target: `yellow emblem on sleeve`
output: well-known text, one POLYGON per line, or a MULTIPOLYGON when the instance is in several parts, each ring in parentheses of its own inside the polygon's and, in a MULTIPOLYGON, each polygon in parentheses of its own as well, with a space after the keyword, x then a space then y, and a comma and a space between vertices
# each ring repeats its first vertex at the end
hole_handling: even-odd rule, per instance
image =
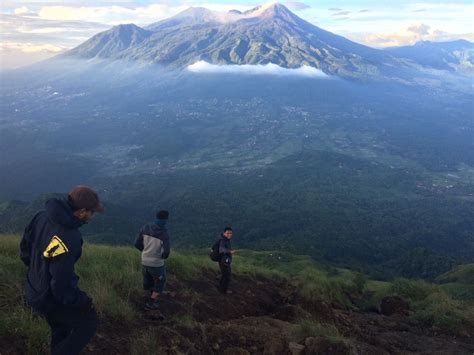
POLYGON ((53 258, 64 253, 68 252, 68 249, 62 240, 56 235, 54 235, 51 240, 49 244, 43 253, 43 256, 47 258, 53 258))

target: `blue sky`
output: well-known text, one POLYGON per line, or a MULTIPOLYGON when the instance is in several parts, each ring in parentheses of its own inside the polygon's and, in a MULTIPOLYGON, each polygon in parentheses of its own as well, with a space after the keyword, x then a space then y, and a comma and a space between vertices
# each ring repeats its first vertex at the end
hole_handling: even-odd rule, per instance
MULTIPOLYGON (((13 1, 5 0, 0 3, 0 25, 1 29, 0 64, 1 69, 17 67, 52 56, 77 45, 99 32, 121 23, 134 23, 138 25, 145 25, 174 15, 190 6, 202 6, 218 11, 227 11, 233 8, 244 10, 269 1, 237 0, 159 0, 78 1, 74 0, 58 1, 13 1)), ((377 1, 373 0, 355 1, 282 0, 281 2, 302 18, 322 28, 360 43, 374 47, 383 47, 413 44, 420 40, 443 41, 461 38, 474 40, 473 32, 474 4, 472 0, 446 1, 435 0, 423 1, 377 1)))

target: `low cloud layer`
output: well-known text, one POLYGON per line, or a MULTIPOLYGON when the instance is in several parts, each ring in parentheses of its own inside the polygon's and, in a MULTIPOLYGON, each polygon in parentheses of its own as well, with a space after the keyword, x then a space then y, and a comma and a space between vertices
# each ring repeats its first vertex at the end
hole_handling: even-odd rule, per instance
POLYGON ((194 73, 206 73, 229 74, 254 75, 263 75, 286 76, 297 76, 324 79, 331 78, 329 76, 320 70, 309 66, 303 66, 299 68, 291 69, 284 68, 272 63, 261 65, 216 65, 208 63, 204 61, 199 61, 187 67, 187 70, 194 73))

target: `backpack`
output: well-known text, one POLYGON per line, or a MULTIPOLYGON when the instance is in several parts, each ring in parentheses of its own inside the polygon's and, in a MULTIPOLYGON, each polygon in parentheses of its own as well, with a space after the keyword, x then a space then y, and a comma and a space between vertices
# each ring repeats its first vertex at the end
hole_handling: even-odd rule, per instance
POLYGON ((211 254, 210 252, 209 256, 211 260, 216 262, 220 261, 220 257, 221 257, 219 253, 220 239, 214 243, 214 244, 211 249, 211 254))

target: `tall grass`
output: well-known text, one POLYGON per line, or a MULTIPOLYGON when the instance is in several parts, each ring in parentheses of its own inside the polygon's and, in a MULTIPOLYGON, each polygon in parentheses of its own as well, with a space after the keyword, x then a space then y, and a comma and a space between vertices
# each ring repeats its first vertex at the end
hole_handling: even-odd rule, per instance
MULTIPOLYGON (((459 328, 474 321, 474 307, 468 303, 454 300, 440 286, 422 281, 397 279, 392 282, 377 282, 366 279, 364 275, 346 270, 322 266, 307 257, 271 252, 244 251, 235 255, 232 272, 257 278, 262 277, 290 283, 307 301, 317 301, 321 300, 353 307, 352 301, 366 292, 370 293, 370 302, 379 304, 382 298, 388 295, 398 295, 410 301, 414 313, 412 317, 426 324, 455 329, 459 328)), ((130 247, 96 245, 85 243, 82 257, 75 267, 80 279, 80 287, 93 297, 98 312, 103 317, 126 324, 135 320, 140 316, 137 303, 143 294, 142 285, 142 270, 139 251, 130 247)), ((49 328, 43 319, 34 315, 25 305, 23 284, 25 279, 26 269, 19 259, 19 236, 0 236, 0 335, 4 338, 21 342, 21 346, 28 354, 38 354, 48 350, 49 328)), ((166 263, 167 271, 171 278, 183 281, 196 279, 209 270, 216 270, 216 264, 209 259, 206 251, 173 251, 166 263)), ((137 339, 133 339, 131 353, 142 354, 153 353, 158 347, 153 329, 141 331, 137 339), (151 353, 146 349, 153 349, 151 353)), ((313 320, 303 320, 298 327, 300 334, 319 334, 337 339, 340 335, 332 328, 325 325, 319 325, 313 320)), ((175 318, 176 326, 190 328, 198 326, 192 318, 188 317, 175 318)))
POLYGON ((98 312, 109 317, 120 320, 131 320, 137 317, 136 311, 131 301, 132 296, 142 292, 142 280, 141 267, 139 257, 139 252, 127 247, 114 247, 103 245, 87 245, 84 249, 83 256, 77 265, 77 271, 81 278, 81 288, 89 294, 93 298, 98 312))
POLYGON ((18 341, 27 354, 39 354, 48 352, 48 348, 49 328, 45 321, 32 313, 32 311, 24 306, 23 287, 26 272, 26 268, 19 258, 19 238, 15 236, 2 236, 0 254, 0 334, 7 339, 14 339, 18 341))
POLYGON ((389 283, 379 284, 372 295, 371 303, 379 305, 381 300, 385 297, 390 296, 399 296, 409 301, 411 309, 413 312, 412 317, 417 320, 428 326, 437 326, 447 330, 456 331, 463 329, 465 326, 470 327, 474 327, 474 305, 467 302, 463 302, 453 299, 443 288, 438 285, 419 280, 413 280, 398 278, 389 283))

